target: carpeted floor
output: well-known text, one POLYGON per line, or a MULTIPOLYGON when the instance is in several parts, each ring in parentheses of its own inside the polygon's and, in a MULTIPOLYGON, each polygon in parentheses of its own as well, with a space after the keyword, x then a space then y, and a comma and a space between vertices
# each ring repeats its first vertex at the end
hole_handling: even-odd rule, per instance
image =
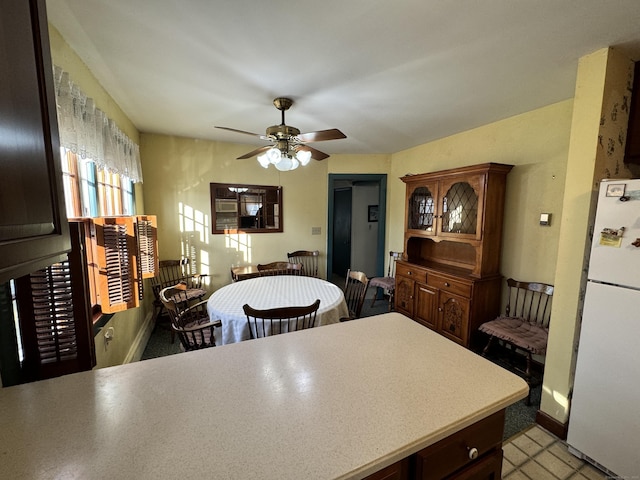
MULTIPOLYGON (((541 386, 536 386, 531 393, 531 405, 527 406, 524 399, 507 408, 505 424, 504 439, 506 440, 535 424, 535 416, 540 403, 541 386)), ((180 343, 177 339, 171 344, 171 335, 168 329, 168 322, 162 321, 157 324, 147 344, 141 360, 181 353, 180 343)), ((388 303, 386 299, 377 301, 373 307, 370 306, 374 290, 370 289, 362 311, 362 318, 388 312, 388 303)), ((511 370, 508 358, 499 349, 488 359, 501 366, 511 370)), ((336 278, 333 282, 340 286, 344 285, 344 279, 336 278)))

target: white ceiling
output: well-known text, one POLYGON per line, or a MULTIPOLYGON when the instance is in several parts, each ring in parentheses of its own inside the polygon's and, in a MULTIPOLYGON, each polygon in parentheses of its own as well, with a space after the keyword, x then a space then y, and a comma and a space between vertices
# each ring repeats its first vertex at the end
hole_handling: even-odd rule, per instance
POLYGON ((573 97, 578 58, 610 45, 619 48, 632 59, 640 60, 640 1, 634 0, 261 0, 47 0, 49 19, 140 131, 257 145, 266 144, 254 137, 214 129, 214 124, 262 134, 267 126, 280 124, 280 113, 271 102, 277 96, 288 96, 296 102, 286 114, 286 123, 306 132, 331 128, 341 129, 349 138, 312 144, 326 153, 391 153, 573 97))

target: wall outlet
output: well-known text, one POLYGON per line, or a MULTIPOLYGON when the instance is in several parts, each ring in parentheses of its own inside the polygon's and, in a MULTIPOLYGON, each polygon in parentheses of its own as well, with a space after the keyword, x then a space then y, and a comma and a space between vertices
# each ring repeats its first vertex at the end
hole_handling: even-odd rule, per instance
POLYGON ((321 227, 312 227, 311 235, 320 235, 321 233, 321 227))

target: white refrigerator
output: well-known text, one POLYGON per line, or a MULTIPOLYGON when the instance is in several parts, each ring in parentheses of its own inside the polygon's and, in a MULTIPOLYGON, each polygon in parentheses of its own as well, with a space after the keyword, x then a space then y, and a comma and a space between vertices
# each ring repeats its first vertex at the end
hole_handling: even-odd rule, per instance
POLYGON ((571 403, 567 442, 571 453, 585 459, 611 474, 624 478, 640 478, 640 179, 602 181, 599 193, 588 272, 588 277, 577 356, 575 379, 571 403))

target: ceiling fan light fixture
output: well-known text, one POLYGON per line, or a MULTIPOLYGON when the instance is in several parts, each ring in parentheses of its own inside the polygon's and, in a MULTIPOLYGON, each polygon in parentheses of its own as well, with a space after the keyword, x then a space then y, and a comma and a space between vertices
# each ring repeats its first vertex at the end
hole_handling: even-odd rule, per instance
POLYGON ((296 157, 299 161, 302 166, 306 166, 309 162, 311 158, 311 152, 307 150, 298 150, 296 154, 296 157))
POLYGON ((262 154, 257 156, 257 160, 263 168, 267 168, 271 165, 274 165, 279 171, 287 171, 294 170, 301 165, 304 166, 308 164, 311 158, 311 152, 304 150, 295 151, 293 149, 283 152, 278 148, 274 147, 262 154))
POLYGON ((217 128, 256 137, 272 142, 271 146, 267 145, 256 149, 236 158, 240 160, 256 156, 261 166, 267 169, 270 164, 276 165, 285 157, 290 160, 284 163, 292 168, 283 167, 278 170, 293 170, 300 165, 306 166, 312 158, 316 160, 325 160, 329 155, 312 147, 303 144, 330 140, 343 139, 347 137, 339 129, 330 129, 304 133, 301 134, 299 129, 285 124, 285 111, 291 107, 293 100, 285 97, 279 97, 273 100, 274 105, 281 113, 281 124, 273 125, 266 129, 266 136, 233 128, 216 126, 217 128))
POLYGON ((262 167, 266 169, 267 168, 268 168, 271 163, 266 153, 262 154, 257 156, 257 160, 262 167))
MULTIPOLYGON (((276 169, 280 170, 281 171, 288 171, 297 168, 297 165, 294 166, 293 159, 288 156, 283 156, 277 164, 275 164, 276 169)), ((296 162, 297 164, 297 159, 296 162)))
POLYGON ((275 165, 279 163, 281 161, 282 155, 281 151, 277 148, 270 148, 266 153, 267 158, 269 162, 275 165))

